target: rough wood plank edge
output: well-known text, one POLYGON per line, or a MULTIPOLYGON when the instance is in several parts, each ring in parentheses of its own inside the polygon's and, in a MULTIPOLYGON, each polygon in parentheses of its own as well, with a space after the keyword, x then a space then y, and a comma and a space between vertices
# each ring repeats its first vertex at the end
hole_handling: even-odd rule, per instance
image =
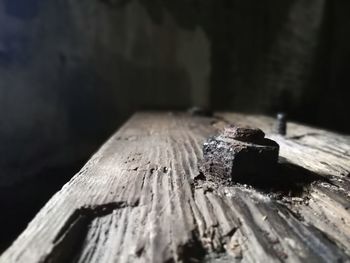
POLYGON ((273 120, 262 116, 251 116, 236 114, 221 114, 219 118, 192 117, 186 114, 164 113, 141 113, 134 116, 113 136, 104 145, 69 183, 49 201, 14 243, 0 258, 0 262, 176 262, 196 262, 200 261, 215 262, 281 262, 322 262, 349 261, 350 250, 349 177, 349 137, 296 124, 289 124, 290 137, 272 136, 281 144, 281 154, 286 160, 323 176, 327 181, 321 180, 305 185, 302 193, 297 196, 282 195, 276 198, 271 194, 248 185, 235 185, 230 187, 206 188, 194 183, 201 158, 201 145, 206 137, 215 133, 221 122, 240 122, 260 127, 269 133, 273 120))

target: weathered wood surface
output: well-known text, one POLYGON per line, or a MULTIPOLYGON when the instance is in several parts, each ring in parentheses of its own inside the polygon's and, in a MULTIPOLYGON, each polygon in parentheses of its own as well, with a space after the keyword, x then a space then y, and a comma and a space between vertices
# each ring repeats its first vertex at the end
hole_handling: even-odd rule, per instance
POLYGON ((288 128, 288 137, 272 135, 273 120, 267 117, 226 113, 212 118, 198 117, 177 113, 141 113, 134 116, 113 136, 104 145, 69 183, 50 200, 8 250, 0 257, 0 262, 169 262, 175 261, 192 262, 350 262, 350 177, 350 137, 291 123, 288 128), (207 137, 214 134, 229 122, 258 126, 281 145, 281 173, 271 181, 255 184, 243 184, 209 188, 200 179, 198 165, 202 157, 202 144, 207 137))

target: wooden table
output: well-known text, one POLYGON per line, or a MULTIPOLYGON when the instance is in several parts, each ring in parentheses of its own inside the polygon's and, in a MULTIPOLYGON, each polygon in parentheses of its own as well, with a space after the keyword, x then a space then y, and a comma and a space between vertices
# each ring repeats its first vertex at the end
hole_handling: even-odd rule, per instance
POLYGON ((227 113, 219 113, 212 117, 193 116, 183 113, 140 113, 135 115, 113 135, 76 175, 47 203, 13 244, 0 258, 0 262, 180 262, 324 262, 350 262, 350 174, 350 137, 293 123, 288 123, 288 135, 284 137, 272 134, 273 119, 267 117, 227 113), (252 125, 263 129, 269 138, 276 140, 280 145, 281 166, 285 169, 272 184, 258 185, 241 184, 208 188, 195 183, 199 173, 198 164, 202 157, 202 144, 208 136, 213 135, 229 122, 252 125))

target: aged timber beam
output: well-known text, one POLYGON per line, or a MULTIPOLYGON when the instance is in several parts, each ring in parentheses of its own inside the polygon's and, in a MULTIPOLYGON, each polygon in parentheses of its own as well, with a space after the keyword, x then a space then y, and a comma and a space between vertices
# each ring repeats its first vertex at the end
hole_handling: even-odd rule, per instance
POLYGON ((246 262, 303 262, 307 261, 322 262, 349 262, 350 234, 349 195, 350 137, 289 122, 287 136, 272 135, 274 120, 264 116, 256 116, 231 113, 219 114, 209 117, 178 113, 140 113, 135 115, 108 140, 73 179, 64 186, 42 209, 19 237, 0 258, 0 263, 17 262, 197 262, 239 261, 246 262), (267 186, 254 183, 210 184, 198 169, 203 161, 202 147, 207 138, 218 133, 217 128, 224 127, 229 123, 259 127, 267 133, 266 137, 274 139, 280 146, 279 176, 277 181, 269 181, 267 186))

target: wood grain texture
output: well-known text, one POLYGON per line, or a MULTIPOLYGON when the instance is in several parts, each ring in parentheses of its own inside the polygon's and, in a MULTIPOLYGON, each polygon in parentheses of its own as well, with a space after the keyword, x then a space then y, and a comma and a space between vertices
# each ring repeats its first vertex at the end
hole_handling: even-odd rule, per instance
POLYGON ((288 136, 284 137, 272 134, 273 120, 267 117, 227 113, 222 113, 212 118, 196 117, 180 113, 140 113, 133 116, 116 134, 111 137, 72 180, 68 183, 50 200, 13 244, 0 258, 1 262, 179 262, 350 262, 350 216, 349 212, 350 166, 350 137, 292 123, 288 127, 288 136), (227 123, 240 123, 253 125, 262 129, 281 146, 281 173, 272 186, 264 184, 238 184, 230 186, 209 187, 199 179, 199 164, 202 158, 202 145, 205 139, 227 123), (280 181, 283 187, 278 189, 280 181))

